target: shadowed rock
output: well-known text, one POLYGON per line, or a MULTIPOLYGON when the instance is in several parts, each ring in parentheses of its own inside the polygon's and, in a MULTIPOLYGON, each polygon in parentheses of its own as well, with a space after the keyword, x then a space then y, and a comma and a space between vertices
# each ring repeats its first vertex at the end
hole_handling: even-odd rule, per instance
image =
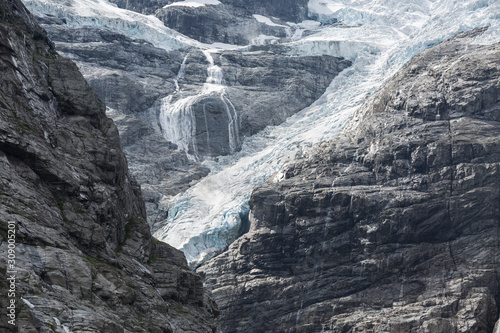
POLYGON ((190 271, 182 254, 164 243, 152 241, 140 188, 127 169, 127 162, 121 148, 118 131, 112 120, 105 116, 106 107, 86 82, 74 63, 58 55, 46 34, 26 10, 20 1, 0 0, 0 221, 0 247, 2 253, 7 253, 8 221, 16 226, 16 255, 14 267, 7 266, 7 255, 0 259, 0 290, 3 296, 0 301, 3 310, 8 304, 6 270, 16 270, 16 326, 9 325, 4 312, 0 324, 0 331, 39 332, 168 332, 183 331, 212 332, 212 320, 217 311, 214 303, 204 294, 200 277, 190 271))

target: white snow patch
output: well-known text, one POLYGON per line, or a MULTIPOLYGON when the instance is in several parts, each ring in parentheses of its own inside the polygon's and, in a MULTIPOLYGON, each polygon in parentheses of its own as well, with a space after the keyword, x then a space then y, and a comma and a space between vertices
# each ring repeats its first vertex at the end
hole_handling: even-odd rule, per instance
POLYGON ((260 35, 257 37, 252 39, 250 42, 251 45, 260 45, 277 44, 280 39, 280 38, 273 36, 264 35, 260 35))
MULTIPOLYGON (((296 24, 299 27, 303 29, 312 30, 318 29, 320 27, 321 23, 317 21, 311 20, 306 20, 296 24)), ((290 25, 295 25, 295 24, 288 22, 286 22, 290 25)))
POLYGON ((280 27, 288 28, 288 26, 274 23, 270 18, 261 15, 255 14, 253 14, 253 17, 259 22, 265 24, 269 26, 273 26, 280 27))
POLYGON ((35 307, 32 303, 25 299, 26 298, 21 297, 21 300, 31 309, 33 309, 35 307))
POLYGON ((181 1, 170 4, 163 7, 164 8, 176 6, 193 7, 202 7, 206 5, 218 5, 221 3, 217 0, 192 0, 188 1, 181 1))

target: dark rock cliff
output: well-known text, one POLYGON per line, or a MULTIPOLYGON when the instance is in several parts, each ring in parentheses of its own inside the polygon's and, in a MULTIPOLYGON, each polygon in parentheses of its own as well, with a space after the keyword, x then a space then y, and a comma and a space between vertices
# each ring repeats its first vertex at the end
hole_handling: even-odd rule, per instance
POLYGON ((127 163, 122 151, 116 126, 105 114, 105 105, 87 84, 74 63, 59 56, 45 34, 19 0, 0 0, 0 244, 2 255, 7 253, 8 225, 16 225, 15 267, 8 267, 6 254, 0 260, 0 302, 3 310, 8 305, 6 270, 16 270, 16 328, 5 322, 7 318, 2 310, 1 331, 38 332, 126 332, 176 332, 183 331, 212 332, 212 320, 217 311, 214 304, 204 293, 200 277, 190 271, 182 254, 164 243, 152 241, 139 186, 128 172, 127 163))
POLYGON ((228 250, 199 268, 223 311, 218 323, 223 332, 492 332, 498 317, 500 290, 498 274, 500 247, 500 45, 481 46, 470 43, 481 29, 460 35, 416 56, 360 109, 349 127, 336 139, 323 145, 308 157, 288 167, 265 186, 255 190, 251 200, 251 231, 231 245, 228 250))

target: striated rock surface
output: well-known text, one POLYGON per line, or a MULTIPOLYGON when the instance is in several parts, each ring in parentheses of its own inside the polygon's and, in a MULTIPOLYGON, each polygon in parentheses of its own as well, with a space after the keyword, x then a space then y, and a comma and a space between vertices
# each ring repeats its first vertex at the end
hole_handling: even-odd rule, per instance
POLYGON ((39 27, 20 1, 0 0, 0 167, 0 247, 2 253, 7 253, 8 222, 16 226, 15 267, 8 267, 5 255, 0 260, 1 308, 6 309, 8 287, 6 277, 7 269, 16 271, 16 328, 9 324, 4 314, 0 323, 0 331, 41 332, 213 332, 212 321, 217 312, 216 306, 204 293, 201 278, 189 269, 182 254, 164 243, 152 241, 139 185, 129 174, 116 127, 111 119, 106 117, 104 104, 87 84, 74 63, 59 56, 43 30, 39 27))
POLYGON ((251 198, 250 231, 230 246, 228 250, 199 268, 221 309, 218 324, 222 332, 492 332, 497 320, 500 301, 498 272, 500 253, 500 96, 500 45, 484 46, 472 44, 474 37, 482 33, 481 29, 461 34, 415 57, 362 107, 340 137, 323 145, 308 157, 289 166, 265 186, 255 190, 251 198))

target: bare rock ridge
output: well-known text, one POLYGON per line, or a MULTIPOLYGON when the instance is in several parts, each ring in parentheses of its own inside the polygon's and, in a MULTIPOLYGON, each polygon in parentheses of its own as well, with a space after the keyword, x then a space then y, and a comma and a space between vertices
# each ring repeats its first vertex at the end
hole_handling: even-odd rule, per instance
MULTIPOLYGON (((127 163, 121 148, 118 131, 112 120, 106 117, 104 104, 86 82, 74 63, 59 56, 46 34, 19 0, 0 0, 0 215, 1 253, 7 253, 7 236, 8 222, 16 225, 16 326, 9 325, 3 311, 0 323, 0 331, 43 332, 213 332, 212 322, 217 310, 214 303, 205 295, 200 277, 189 269, 182 253, 161 242, 152 241, 140 188, 128 172, 127 163)), ((7 256, 0 258, 1 308, 7 309, 7 256)))
POLYGON ((482 46, 471 43, 483 29, 463 33, 416 56, 361 108, 352 122, 337 139, 324 144, 308 157, 290 165, 265 186, 255 190, 251 198, 250 231, 231 245, 228 250, 199 268, 221 309, 218 324, 222 332, 491 332, 497 320, 500 301, 498 270, 500 253, 500 45, 482 46))

